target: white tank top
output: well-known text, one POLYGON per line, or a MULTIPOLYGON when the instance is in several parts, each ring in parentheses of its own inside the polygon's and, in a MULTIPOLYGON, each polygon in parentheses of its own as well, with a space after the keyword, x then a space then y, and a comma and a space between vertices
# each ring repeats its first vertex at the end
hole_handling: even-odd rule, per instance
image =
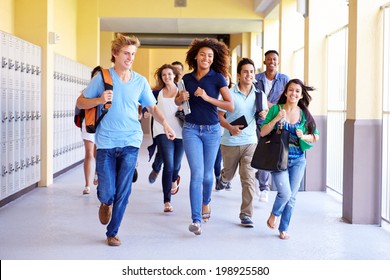
MULTIPOLYGON (((182 128, 179 120, 175 115, 178 108, 174 101, 175 97, 169 98, 167 98, 163 97, 163 90, 160 90, 157 100, 157 106, 162 112, 166 119, 168 123, 175 132, 176 136, 177 137, 175 138, 182 139, 182 128)), ((153 124, 153 133, 154 137, 160 134, 165 134, 164 130, 162 125, 156 121, 154 121, 153 124)))

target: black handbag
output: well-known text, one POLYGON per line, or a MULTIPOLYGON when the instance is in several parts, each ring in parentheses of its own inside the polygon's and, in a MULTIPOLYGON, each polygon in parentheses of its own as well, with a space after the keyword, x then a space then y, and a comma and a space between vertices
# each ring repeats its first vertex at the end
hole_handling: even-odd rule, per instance
POLYGON ((279 124, 277 130, 273 129, 269 134, 263 137, 260 137, 251 162, 251 166, 254 168, 267 171, 272 171, 277 172, 286 170, 288 166, 289 140, 289 132, 285 130, 279 124))
POLYGON ((181 126, 183 127, 183 126, 185 119, 185 115, 184 110, 178 110, 177 112, 176 110, 175 117, 177 117, 178 118, 181 126))

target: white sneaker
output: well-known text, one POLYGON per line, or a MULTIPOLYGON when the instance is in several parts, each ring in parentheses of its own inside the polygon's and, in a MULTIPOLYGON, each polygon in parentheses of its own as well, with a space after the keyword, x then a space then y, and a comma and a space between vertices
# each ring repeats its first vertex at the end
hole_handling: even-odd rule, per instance
POLYGON ((262 202, 268 202, 269 196, 268 192, 270 191, 267 190, 263 190, 265 191, 261 191, 260 194, 259 201, 262 202))

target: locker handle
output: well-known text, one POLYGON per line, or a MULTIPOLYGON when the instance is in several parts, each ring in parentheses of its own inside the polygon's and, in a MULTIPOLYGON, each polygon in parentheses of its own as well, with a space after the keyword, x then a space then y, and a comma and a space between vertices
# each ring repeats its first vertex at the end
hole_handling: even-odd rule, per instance
POLYGON ((5 166, 2 166, 2 177, 5 177, 8 172, 9 171, 7 171, 5 166))
POLYGON ((9 69, 11 69, 15 66, 14 65, 12 62, 13 60, 12 59, 8 59, 9 65, 9 69))
POLYGON ((2 57, 2 68, 5 68, 7 64, 6 59, 5 57, 2 57))
POLYGON ((18 61, 15 61, 15 71, 17 71, 22 67, 20 66, 18 61))

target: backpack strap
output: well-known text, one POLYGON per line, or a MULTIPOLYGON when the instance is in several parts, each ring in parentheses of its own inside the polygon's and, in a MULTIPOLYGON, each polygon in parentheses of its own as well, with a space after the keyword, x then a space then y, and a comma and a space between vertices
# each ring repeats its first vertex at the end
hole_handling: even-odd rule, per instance
MULTIPOLYGON (((112 78, 110 74, 109 69, 103 69, 102 68, 101 73, 103 80, 105 90, 113 90, 113 85, 112 78)), ((104 109, 105 111, 109 109, 111 106, 111 101, 110 101, 105 104, 104 105, 104 109)))
MULTIPOLYGON (((109 69, 103 69, 102 68, 101 73, 103 80, 105 90, 113 90, 113 85, 112 78, 110 74, 109 69)), ((112 104, 112 102, 110 101, 106 103, 105 103, 102 109, 101 115, 99 117, 96 122, 96 127, 97 127, 105 115, 108 111, 112 104)))

